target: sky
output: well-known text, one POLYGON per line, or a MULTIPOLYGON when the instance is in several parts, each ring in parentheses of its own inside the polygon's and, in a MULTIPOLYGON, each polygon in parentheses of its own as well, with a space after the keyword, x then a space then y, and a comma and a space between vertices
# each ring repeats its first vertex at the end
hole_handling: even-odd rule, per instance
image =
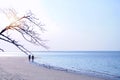
MULTIPOLYGON (((119 6, 120 2, 119 0, 51 0, 53 1, 49 0, 0 0, 0 8, 13 8, 20 13, 24 13, 25 11, 30 10, 38 16, 43 24, 45 24, 45 26, 44 26, 47 31, 43 34, 43 38, 47 39, 48 41, 45 43, 50 47, 49 50, 54 51, 101 51, 120 51, 120 4, 119 6)), ((26 48, 33 51, 37 51, 46 50, 44 48, 30 44, 26 42, 22 39, 16 35, 13 36, 18 39, 26 48)), ((9 46, 6 42, 4 45, 1 41, 0 45, 1 43, 0 47, 5 49, 8 51, 16 51, 17 49, 12 45, 10 44, 9 46)), ((2 22, 4 20, 0 20, 1 23, 2 22)))

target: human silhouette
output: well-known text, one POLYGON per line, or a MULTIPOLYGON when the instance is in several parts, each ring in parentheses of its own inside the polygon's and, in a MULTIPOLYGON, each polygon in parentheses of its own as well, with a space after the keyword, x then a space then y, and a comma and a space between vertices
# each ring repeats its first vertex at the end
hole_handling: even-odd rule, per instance
POLYGON ((32 55, 32 63, 34 60, 34 55, 32 55))
POLYGON ((31 59, 31 55, 28 55, 29 62, 31 59))

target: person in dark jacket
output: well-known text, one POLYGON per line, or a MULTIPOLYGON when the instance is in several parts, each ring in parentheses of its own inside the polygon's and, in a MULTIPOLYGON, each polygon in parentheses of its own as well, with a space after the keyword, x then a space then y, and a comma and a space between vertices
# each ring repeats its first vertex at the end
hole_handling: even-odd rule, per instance
POLYGON ((34 55, 32 55, 32 63, 34 60, 34 55))
POLYGON ((28 55, 29 62, 31 59, 31 55, 28 55))

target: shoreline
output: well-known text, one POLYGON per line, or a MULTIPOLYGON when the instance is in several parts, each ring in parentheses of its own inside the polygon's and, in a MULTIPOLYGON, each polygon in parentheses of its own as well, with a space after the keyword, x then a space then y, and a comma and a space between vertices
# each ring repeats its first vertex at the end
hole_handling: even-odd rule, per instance
MULTIPOLYGON (((89 75, 85 74, 76 74, 73 72, 61 70, 49 68, 50 66, 47 68, 44 66, 37 66, 38 64, 33 63, 29 62, 27 57, 0 57, 0 80, 7 78, 5 79, 10 80, 10 79, 15 80, 107 80, 107 79, 89 75)), ((110 80, 109 78, 108 80, 110 80)))
POLYGON ((92 77, 101 78, 109 80, 119 80, 120 78, 119 76, 117 76, 105 73, 98 72, 94 71, 90 71, 86 70, 87 71, 82 70, 78 71, 70 69, 68 69, 61 67, 53 66, 49 65, 36 62, 33 62, 33 64, 37 65, 35 66, 41 67, 41 66, 46 68, 56 70, 63 71, 69 73, 77 74, 78 75, 82 75, 80 74, 90 76, 92 77))

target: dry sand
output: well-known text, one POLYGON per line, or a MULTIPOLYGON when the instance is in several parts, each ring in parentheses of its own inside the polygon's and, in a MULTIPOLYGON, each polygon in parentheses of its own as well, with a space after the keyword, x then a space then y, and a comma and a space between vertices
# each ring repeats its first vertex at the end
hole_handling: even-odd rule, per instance
POLYGON ((0 80, 106 80, 104 79, 95 77, 86 75, 83 75, 70 73, 63 71, 56 70, 50 69, 45 68, 41 66, 42 67, 39 67, 34 64, 29 62, 27 58, 28 57, 0 57, 0 80))

